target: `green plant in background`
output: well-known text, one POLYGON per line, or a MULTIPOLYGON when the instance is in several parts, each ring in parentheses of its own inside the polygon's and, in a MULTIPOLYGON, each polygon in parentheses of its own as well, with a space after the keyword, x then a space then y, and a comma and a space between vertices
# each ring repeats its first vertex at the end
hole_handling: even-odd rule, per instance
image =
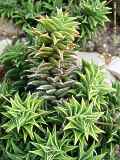
POLYGON ((80 26, 80 43, 92 38, 93 36, 100 27, 104 27, 105 23, 110 21, 109 20, 106 15, 110 13, 110 9, 111 8, 107 7, 107 1, 95 0, 81 0, 71 5, 71 14, 77 17, 80 23, 79 28, 80 26))
POLYGON ((14 0, 8 1, 10 0, 3 0, 5 1, 0 0, 0 17, 5 17, 3 18, 11 19, 19 26, 23 28, 26 27, 31 26, 35 26, 37 23, 35 19, 37 16, 44 15, 50 15, 56 11, 56 8, 60 8, 65 6, 63 5, 67 5, 68 2, 64 2, 64 0, 46 0, 48 1, 40 0, 14 0))
POLYGON ((26 70, 30 68, 31 65, 30 64, 29 60, 27 58, 29 51, 27 48, 27 46, 22 43, 18 41, 19 42, 17 42, 12 46, 8 47, 4 52, 4 53, 0 55, 0 62, 4 67, 5 72, 4 79, 5 80, 10 81, 11 85, 14 91, 23 90, 21 91, 25 90, 25 87, 27 83, 26 70))
POLYGON ((71 0, 72 1, 64 0, 36 0, 38 1, 32 0, 14 0, 8 1, 10 0, 3 0, 5 1, 0 0, 0 16, 2 16, 6 18, 12 19, 15 23, 24 28, 30 26, 36 26, 37 22, 35 18, 40 16, 43 15, 54 15, 56 12, 56 8, 63 8, 63 10, 71 12, 71 16, 76 16, 76 17, 80 23, 79 28, 80 33, 80 37, 78 41, 80 41, 79 45, 81 45, 81 42, 85 42, 86 40, 91 38, 100 27, 103 27, 106 22, 108 22, 107 14, 110 13, 110 8, 107 7, 107 1, 97 0, 71 0))
POLYGON ((94 160, 92 159, 97 160, 103 160, 105 156, 105 152, 104 154, 100 154, 98 155, 95 150, 96 148, 97 147, 93 144, 91 147, 86 150, 80 146, 80 149, 79 160, 94 160))
POLYGON ((35 26, 34 25, 36 24, 35 17, 41 13, 42 11, 41 6, 42 8, 41 2, 39 1, 35 2, 32 0, 14 0, 8 1, 10 0, 3 0, 5 1, 0 0, 0 16, 6 18, 11 19, 18 25, 22 27, 28 26, 31 25, 35 26))
MULTIPOLYGON (((36 156, 31 154, 29 151, 32 149, 32 146, 30 142, 23 143, 23 142, 20 135, 13 134, 15 135, 13 137, 13 135, 8 139, 7 140, 7 144, 3 153, 5 153, 2 155, 4 155, 3 159, 6 160, 10 159, 11 160, 35 160, 36 158, 36 156)), ((5 143, 5 141, 7 139, 3 139, 5 143)))
POLYGON ((120 130, 120 126, 119 128, 120 122, 120 113, 119 115, 120 109, 120 100, 119 102, 120 96, 120 83, 118 82, 114 82, 112 86, 115 91, 114 93, 110 93, 109 98, 109 102, 107 108, 107 110, 105 112, 104 122, 107 123, 108 126, 104 126, 106 134, 105 133, 105 137, 103 137, 103 141, 101 143, 101 147, 103 146, 103 142, 107 141, 106 142, 104 146, 104 150, 106 150, 106 152, 110 152, 108 154, 108 159, 112 160, 116 159, 114 160, 119 160, 120 156, 119 150, 120 146, 119 147, 120 140, 119 142, 120 130))
POLYGON ((13 19, 17 25, 18 25, 24 28, 24 27, 28 27, 29 25, 34 26, 36 25, 35 17, 40 15, 42 12, 42 8, 41 1, 36 1, 36 2, 33 0, 26 0, 28 1, 24 0, 20 1, 18 0, 18 8, 19 9, 15 10, 14 16, 13 14, 13 19))
POLYGON ((44 12, 48 14, 46 15, 54 14, 54 13, 57 7, 58 8, 63 8, 68 4, 68 0, 67 1, 63 0, 45 0, 47 1, 42 0, 43 8, 44 8, 44 12))
POLYGON ((3 0, 5 1, 1 0, 0 1, 0 16, 3 17, 12 18, 14 14, 17 4, 17 0, 13 0, 9 1, 10 0, 3 0))
POLYGON ((0 96, 2 99, 2 96, 7 97, 11 96, 14 92, 14 90, 11 86, 9 82, 10 81, 2 81, 4 82, 0 83, 0 96))
MULTIPOLYGON (((15 144, 13 139, 10 139, 7 144, 6 151, 7 149, 6 154, 10 160, 15 160, 13 159, 20 160, 28 160, 32 159, 35 160, 35 157, 31 157, 28 151, 27 153, 27 150, 30 149, 30 144, 29 143, 25 146, 23 150, 20 148, 20 145, 18 146, 15 144)), ((22 145, 24 145, 23 143, 22 145)))

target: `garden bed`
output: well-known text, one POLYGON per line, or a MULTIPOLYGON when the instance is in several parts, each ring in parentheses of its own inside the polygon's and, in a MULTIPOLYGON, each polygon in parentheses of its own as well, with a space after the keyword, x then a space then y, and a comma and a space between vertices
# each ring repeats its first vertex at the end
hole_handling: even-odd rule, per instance
MULTIPOLYGON (((119 150, 120 148, 120 90, 120 83, 115 78, 113 83, 109 85, 106 81, 105 77, 104 68, 105 64, 99 66, 92 61, 81 60, 79 51, 86 42, 91 39, 98 29, 104 26, 108 20, 107 15, 110 10, 105 2, 97 0, 68 1, 48 1, 16 0, 8 1, 0 1, 0 16, 10 20, 1 24, 0 29, 1 40, 0 69, 0 156, 0 160, 89 160, 119 160, 120 156, 119 150), (7 46, 6 37, 9 42, 7 46), (11 24, 11 28, 7 24, 11 24)), ((103 52, 115 53, 119 46, 118 40, 113 47, 113 35, 111 31, 106 30, 95 40, 91 41, 97 46, 104 46, 103 52), (104 43, 108 46, 106 52, 104 43)))

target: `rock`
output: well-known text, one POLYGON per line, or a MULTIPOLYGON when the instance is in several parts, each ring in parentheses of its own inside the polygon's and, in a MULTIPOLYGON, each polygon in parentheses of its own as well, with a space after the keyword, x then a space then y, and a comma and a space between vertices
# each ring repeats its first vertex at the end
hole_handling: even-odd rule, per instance
POLYGON ((16 27, 12 22, 12 21, 7 20, 3 18, 0 18, 0 54, 3 53, 4 49, 9 45, 11 45, 14 40, 16 40, 16 39, 18 36, 19 35, 23 34, 22 33, 19 28, 16 27))
POLYGON ((101 66, 105 64, 105 60, 103 56, 96 52, 82 52, 76 51, 74 55, 72 57, 74 58, 77 65, 78 66, 80 66, 82 60, 84 60, 91 63, 92 62, 99 66, 101 66))
POLYGON ((94 42, 89 40, 86 45, 86 47, 87 51, 92 52, 96 51, 95 50, 95 43, 94 42))
POLYGON ((21 39, 20 37, 20 42, 25 43, 23 44, 28 44, 28 41, 26 37, 22 37, 21 39))
POLYGON ((12 38, 16 37, 21 33, 20 29, 15 26, 11 21, 6 20, 2 18, 0 18, 0 36, 12 38))
POLYGON ((0 54, 2 54, 6 47, 10 45, 12 45, 12 40, 8 38, 0 40, 0 54))
POLYGON ((116 78, 120 80, 120 58, 118 57, 113 57, 111 63, 108 65, 106 65, 106 69, 110 72, 116 77, 118 77, 116 78))
POLYGON ((114 81, 115 83, 116 79, 112 73, 110 72, 105 68, 104 67, 103 71, 105 79, 105 82, 111 86, 114 81))

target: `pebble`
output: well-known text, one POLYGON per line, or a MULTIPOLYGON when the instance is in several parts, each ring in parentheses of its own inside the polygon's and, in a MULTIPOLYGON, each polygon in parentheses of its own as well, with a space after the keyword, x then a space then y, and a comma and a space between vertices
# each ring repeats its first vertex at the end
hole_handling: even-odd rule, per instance
POLYGON ((0 54, 2 54, 4 52, 5 48, 11 45, 12 45, 12 40, 8 38, 7 38, 0 40, 0 54))

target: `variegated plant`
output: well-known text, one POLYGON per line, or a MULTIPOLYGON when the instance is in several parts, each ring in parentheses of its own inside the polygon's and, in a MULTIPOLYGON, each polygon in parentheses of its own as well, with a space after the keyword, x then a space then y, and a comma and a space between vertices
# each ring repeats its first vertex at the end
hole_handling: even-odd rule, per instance
POLYGON ((3 107, 6 109, 6 112, 2 112, 2 113, 6 118, 7 116, 8 121, 2 125, 2 128, 4 128, 6 133, 9 134, 14 131, 18 133, 22 132, 24 141, 26 141, 28 135, 32 140, 34 136, 34 132, 33 128, 35 127, 40 128, 41 123, 42 124, 45 124, 44 118, 43 118, 48 112, 42 109, 43 99, 36 97, 31 96, 33 95, 28 94, 25 100, 22 100, 18 94, 16 94, 14 99, 12 98, 11 97, 9 101, 7 101, 11 104, 3 107), (39 122, 37 121, 39 118, 39 122))
POLYGON ((56 100, 66 96, 69 90, 74 83, 69 77, 69 65, 70 67, 72 61, 70 56, 75 45, 74 42, 76 36, 78 36, 77 28, 78 24, 75 20, 75 18, 73 17, 68 16, 68 13, 64 13, 61 8, 57 10, 57 14, 58 15, 49 17, 47 16, 42 16, 38 19, 39 25, 35 28, 32 29, 32 34, 35 38, 34 49, 33 53, 30 54, 31 58, 34 58, 38 63, 34 63, 39 65, 37 67, 37 65, 29 71, 32 74, 28 75, 30 82, 27 86, 32 85, 36 86, 37 90, 41 96, 48 100, 53 100, 56 104, 56 100))

